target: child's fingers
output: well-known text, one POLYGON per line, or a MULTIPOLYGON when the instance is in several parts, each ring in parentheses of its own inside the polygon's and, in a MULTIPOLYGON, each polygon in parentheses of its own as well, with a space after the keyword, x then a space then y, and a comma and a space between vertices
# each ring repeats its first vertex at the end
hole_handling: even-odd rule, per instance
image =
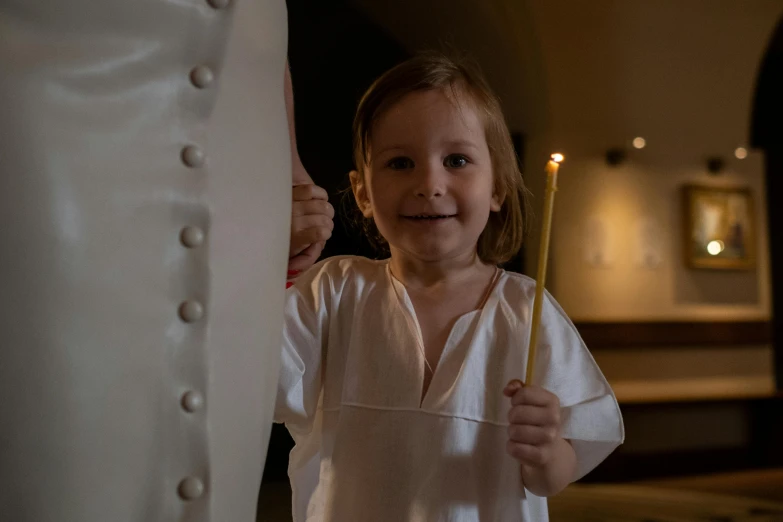
POLYGON ((541 426, 560 426, 560 412, 559 408, 549 408, 537 406, 525 405, 513 406, 509 411, 508 418, 510 424, 541 426))
POLYGON ((307 183, 293 186, 293 201, 305 201, 313 199, 328 200, 328 194, 324 189, 313 184, 307 183))
POLYGON ((307 215, 325 215, 332 219, 334 218, 335 212, 333 206, 328 201, 321 199, 312 199, 304 201, 297 201, 293 204, 292 211, 292 215, 295 217, 307 215))
POLYGON ((519 405, 523 404, 548 407, 551 406, 555 406, 559 407, 559 401, 556 395, 543 388, 536 386, 526 386, 518 389, 514 394, 511 401, 512 405, 519 405))
POLYGON ((556 439, 558 434, 556 429, 552 426, 543 427, 539 426, 513 424, 508 427, 508 432, 509 440, 517 443, 533 445, 540 445, 552 443, 556 439))
POLYGON ((507 441, 507 453, 517 460, 525 464, 530 465, 535 467, 544 465, 547 461, 547 452, 541 447, 507 441))
POLYGON ((508 397, 513 397, 516 392, 520 389, 524 387, 524 383, 518 379, 514 379, 509 382, 506 386, 503 391, 504 395, 508 397))

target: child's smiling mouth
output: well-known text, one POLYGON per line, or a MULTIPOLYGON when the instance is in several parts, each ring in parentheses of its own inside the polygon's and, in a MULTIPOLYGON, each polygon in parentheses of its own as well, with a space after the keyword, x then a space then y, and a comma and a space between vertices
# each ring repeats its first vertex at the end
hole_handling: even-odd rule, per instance
POLYGON ((433 222, 444 221, 456 217, 456 214, 437 214, 423 213, 425 214, 407 215, 403 215, 402 217, 407 220, 410 220, 416 222, 433 222))

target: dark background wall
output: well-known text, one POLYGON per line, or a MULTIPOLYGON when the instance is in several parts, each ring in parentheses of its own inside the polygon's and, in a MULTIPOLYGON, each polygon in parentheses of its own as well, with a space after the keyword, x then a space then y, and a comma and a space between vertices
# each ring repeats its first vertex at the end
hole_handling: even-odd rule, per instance
MULTIPOLYGON (((385 71, 408 57, 408 53, 382 30, 367 19, 346 2, 340 1, 289 0, 289 58, 295 95, 297 142, 302 161, 315 183, 327 190, 338 214, 343 214, 341 192, 348 187, 348 173, 353 168, 351 127, 355 110, 361 96, 373 81, 385 71)), ((325 248, 324 256, 347 254, 366 255, 372 257, 376 254, 357 232, 337 215, 335 233, 325 248)))

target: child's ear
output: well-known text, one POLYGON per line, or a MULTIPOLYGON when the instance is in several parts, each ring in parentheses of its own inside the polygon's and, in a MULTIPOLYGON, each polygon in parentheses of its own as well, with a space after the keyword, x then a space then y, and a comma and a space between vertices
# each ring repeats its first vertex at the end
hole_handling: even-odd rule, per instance
POLYGON ((496 189, 492 197, 490 206, 490 210, 494 212, 499 212, 505 199, 505 195, 496 189))
POLYGON ((353 193, 358 206, 360 210, 365 218, 372 218, 372 208, 367 194, 366 185, 362 176, 356 170, 352 170, 349 175, 353 193))

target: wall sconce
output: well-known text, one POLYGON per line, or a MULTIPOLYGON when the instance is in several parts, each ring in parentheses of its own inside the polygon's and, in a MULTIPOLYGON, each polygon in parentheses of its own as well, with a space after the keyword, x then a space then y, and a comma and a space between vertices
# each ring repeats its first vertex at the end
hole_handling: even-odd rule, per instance
POLYGON ((605 157, 607 164, 613 167, 619 166, 621 164, 627 159, 627 153, 625 149, 619 148, 612 148, 607 151, 605 157))
MULTIPOLYGON (((621 147, 613 147, 607 151, 605 156, 607 164, 613 167, 618 166, 623 163, 628 159, 628 149, 621 147)), ((646 147, 646 141, 644 137, 637 136, 630 142, 634 149, 640 150, 646 147)))
POLYGON ((712 175, 717 175, 724 169, 725 165, 725 161, 720 157, 711 157, 707 159, 707 168, 708 172, 712 175))

